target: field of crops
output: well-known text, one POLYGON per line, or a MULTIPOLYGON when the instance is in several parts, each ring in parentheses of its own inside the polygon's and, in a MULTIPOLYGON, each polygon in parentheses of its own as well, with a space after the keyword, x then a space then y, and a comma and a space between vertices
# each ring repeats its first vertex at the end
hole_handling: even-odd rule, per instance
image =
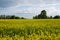
POLYGON ((60 19, 27 19, 29 20, 25 19, 17 19, 19 20, 13 19, 0 19, 0 40, 60 40, 60 19))

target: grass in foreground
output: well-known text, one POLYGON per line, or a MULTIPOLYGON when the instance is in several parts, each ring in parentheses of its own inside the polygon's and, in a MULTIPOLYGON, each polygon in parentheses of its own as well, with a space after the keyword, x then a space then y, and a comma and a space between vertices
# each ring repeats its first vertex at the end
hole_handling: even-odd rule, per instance
POLYGON ((9 19, 2 20, 4 19, 0 20, 0 40, 60 40, 60 19, 43 19, 37 20, 39 19, 35 20, 37 19, 31 20, 21 20, 23 19, 19 20, 9 20, 11 19, 7 20, 9 19))

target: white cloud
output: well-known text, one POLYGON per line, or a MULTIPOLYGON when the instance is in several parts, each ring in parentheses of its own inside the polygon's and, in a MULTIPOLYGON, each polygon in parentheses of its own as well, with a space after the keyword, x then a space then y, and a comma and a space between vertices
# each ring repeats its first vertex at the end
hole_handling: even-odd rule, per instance
POLYGON ((60 1, 58 0, 0 0, 0 7, 10 7, 18 5, 23 6, 35 6, 33 5, 37 6, 41 5, 40 6, 42 5, 53 4, 55 4, 60 3, 60 1))
MULTIPOLYGON (((21 13, 24 14, 24 13, 35 14, 32 16, 39 14, 43 10, 45 9, 47 11, 47 15, 48 15, 50 16, 53 15, 54 16, 54 15, 60 15, 60 9, 59 9, 60 8, 60 0, 0 0, 1 5, 0 5, 0 14, 4 13, 4 14, 9 14, 10 15, 10 14, 13 15, 13 14, 18 14, 18 13, 21 13), (26 6, 26 8, 24 8, 26 6), (58 6, 58 8, 56 6, 58 6), (4 4, 5 3, 5 4, 4 4), (24 6, 24 7, 23 6, 24 6), (6 7, 6 8, 5 7, 6 7)), ((20 14, 19 15, 20 15, 20 14)), ((24 15, 25 16, 25 15, 24 15)), ((31 16, 31 15, 30 15, 31 16)))

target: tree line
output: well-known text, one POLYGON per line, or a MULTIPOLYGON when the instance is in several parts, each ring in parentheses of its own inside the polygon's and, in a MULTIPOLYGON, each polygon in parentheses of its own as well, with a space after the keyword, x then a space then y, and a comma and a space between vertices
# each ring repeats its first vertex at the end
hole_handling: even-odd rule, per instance
POLYGON ((20 17, 13 15, 0 15, 0 19, 26 19, 24 17, 20 17))
POLYGON ((47 12, 44 10, 42 10, 41 13, 33 17, 33 19, 60 19, 60 16, 59 15, 53 16, 55 17, 49 16, 51 17, 47 16, 47 12))
MULTIPOLYGON (((60 16, 59 15, 53 16, 55 17, 49 16, 47 16, 47 14, 46 10, 42 10, 41 13, 33 17, 33 19, 60 19, 60 16)), ((13 15, 0 15, 0 19, 27 19, 24 17, 20 17, 13 15)))

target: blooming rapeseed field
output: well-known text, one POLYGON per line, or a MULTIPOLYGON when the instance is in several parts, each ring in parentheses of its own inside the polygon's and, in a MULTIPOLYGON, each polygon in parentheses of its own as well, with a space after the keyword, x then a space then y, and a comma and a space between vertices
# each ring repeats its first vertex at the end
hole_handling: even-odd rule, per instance
POLYGON ((60 40, 60 19, 0 19, 0 40, 60 40))

